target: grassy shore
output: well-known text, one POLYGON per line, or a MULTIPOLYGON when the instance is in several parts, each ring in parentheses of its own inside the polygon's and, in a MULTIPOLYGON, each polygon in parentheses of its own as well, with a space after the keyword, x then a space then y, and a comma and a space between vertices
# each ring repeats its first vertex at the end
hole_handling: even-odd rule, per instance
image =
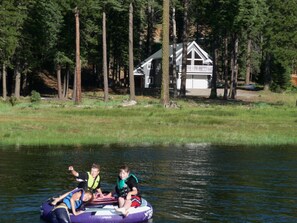
POLYGON ((14 106, 6 102, 0 102, 0 144, 5 145, 76 145, 99 144, 126 144, 130 145, 145 144, 173 144, 206 143, 240 145, 297 145, 297 119, 296 94, 273 94, 263 92, 252 99, 234 101, 210 100, 200 97, 190 97, 184 100, 175 100, 179 108, 166 109, 161 106, 158 99, 151 97, 137 97, 138 105, 123 108, 122 103, 128 96, 111 95, 112 99, 107 103, 102 102, 102 95, 95 93, 84 95, 83 103, 79 106, 75 106, 72 101, 60 101, 52 99, 45 99, 37 104, 33 104, 27 99, 23 99, 14 106))

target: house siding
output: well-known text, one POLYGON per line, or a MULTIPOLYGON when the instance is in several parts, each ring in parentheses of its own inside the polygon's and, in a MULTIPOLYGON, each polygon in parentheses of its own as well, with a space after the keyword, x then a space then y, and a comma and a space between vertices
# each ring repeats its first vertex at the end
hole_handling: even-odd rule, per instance
MULTIPOLYGON (((210 87, 210 83, 212 75, 212 68, 213 70, 212 62, 207 53, 199 47, 197 43, 191 42, 188 46, 188 54, 191 53, 191 57, 188 57, 187 73, 186 86, 187 89, 205 89, 210 87)), ((159 50, 149 58, 143 62, 143 64, 137 68, 134 72, 135 75, 144 75, 144 82, 146 82, 142 85, 146 88, 160 88, 162 81, 162 71, 161 67, 162 61, 160 57, 161 54, 159 50), (139 69, 142 72, 138 72, 139 69)), ((177 88, 180 89, 180 85, 181 79, 180 80, 181 72, 181 50, 178 51, 176 65, 177 63, 177 88)), ((172 73, 172 61, 171 59, 170 70, 170 83, 172 83, 173 76, 172 73)))

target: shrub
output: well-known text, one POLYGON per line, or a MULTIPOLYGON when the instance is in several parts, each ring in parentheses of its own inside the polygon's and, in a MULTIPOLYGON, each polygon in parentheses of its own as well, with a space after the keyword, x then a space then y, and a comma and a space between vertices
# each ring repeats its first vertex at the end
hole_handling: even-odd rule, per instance
POLYGON ((9 101, 9 102, 12 106, 16 105, 18 101, 17 97, 13 96, 11 96, 8 101, 9 101))
POLYGON ((40 93, 34 90, 31 92, 30 102, 31 101, 33 103, 38 103, 42 100, 41 99, 40 93))

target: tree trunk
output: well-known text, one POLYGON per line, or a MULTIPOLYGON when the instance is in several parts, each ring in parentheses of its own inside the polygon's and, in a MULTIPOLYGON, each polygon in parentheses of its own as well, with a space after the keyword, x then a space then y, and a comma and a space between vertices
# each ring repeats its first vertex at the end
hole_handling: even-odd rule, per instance
POLYGON ((265 74, 264 81, 264 90, 266 90, 266 91, 270 89, 271 80, 271 76, 270 67, 271 57, 269 53, 266 53, 265 60, 265 69, 264 76, 265 74))
MULTIPOLYGON (((2 82, 2 69, 0 69, 0 82, 2 82)), ((2 89, 1 88, 1 90, 2 90, 2 89)))
POLYGON ((3 63, 2 68, 2 96, 5 101, 7 98, 7 88, 6 77, 7 79, 6 67, 5 63, 3 63))
POLYGON ((233 64, 234 66, 233 71, 234 69, 234 76, 232 85, 233 87, 232 86, 231 97, 233 99, 235 99, 237 94, 237 86, 238 70, 238 56, 239 44, 239 40, 237 34, 235 34, 234 47, 233 64))
POLYGON ((22 76, 23 76, 23 79, 21 87, 21 91, 22 91, 24 95, 28 94, 28 87, 27 78, 28 76, 27 71, 25 71, 22 76))
POLYGON ((130 91, 130 101, 135 101, 135 90, 134 73, 134 63, 133 46, 133 4, 134 3, 130 2, 129 9, 129 73, 130 91))
POLYGON ((108 80, 107 63, 107 53, 106 36, 106 15, 105 11, 103 11, 102 24, 102 33, 103 51, 103 69, 104 87, 104 101, 107 102, 109 98, 108 85, 108 80))
POLYGON ((76 87, 77 87, 76 82, 77 79, 76 74, 76 68, 74 71, 74 80, 73 87, 72 98, 75 102, 76 98, 76 92, 77 94, 76 87))
POLYGON ((234 74, 235 74, 234 67, 234 50, 232 50, 230 58, 230 65, 231 71, 230 82, 230 86, 229 93, 228 97, 231 98, 233 90, 234 74))
POLYGON ((163 32, 162 55, 162 79, 161 98, 161 102, 164 106, 168 106, 169 104, 169 0, 163 0, 163 23, 162 28, 163 32))
POLYGON ((18 62, 17 62, 14 70, 15 82, 15 90, 14 94, 17 99, 21 98, 20 97, 21 81, 21 77, 20 66, 18 62))
POLYGON ((150 56, 152 52, 153 35, 153 29, 154 23, 153 18, 154 10, 152 5, 149 0, 148 3, 148 12, 147 19, 148 17, 147 26, 147 37, 146 42, 147 40, 146 47, 146 56, 150 56))
POLYGON ((216 42, 213 50, 214 59, 213 57, 213 70, 211 82, 211 89, 210 98, 212 99, 216 99, 217 97, 217 84, 216 86, 217 80, 217 76, 218 78, 217 72, 218 56, 218 52, 217 45, 216 42))
MULTIPOLYGON (((128 69, 124 69, 124 75, 125 87, 129 87, 129 76, 127 70, 128 69)), ((118 72, 120 75, 120 69, 118 64, 118 72)))
POLYGON ((64 93, 63 97, 67 99, 68 97, 69 89, 69 85, 70 71, 69 66, 67 63, 66 70, 66 75, 64 77, 64 81, 63 90, 64 88, 63 93, 64 93))
POLYGON ((172 16, 173 34, 173 53, 172 64, 173 64, 172 68, 173 82, 172 81, 173 89, 173 97, 176 98, 177 98, 178 94, 177 89, 177 78, 176 61, 176 28, 175 11, 175 7, 173 7, 172 10, 172 16))
POLYGON ((139 35, 138 50, 139 48, 137 55, 138 60, 137 61, 138 64, 141 64, 142 60, 143 44, 143 34, 145 30, 144 31, 144 26, 142 20, 143 22, 143 17, 144 11, 143 13, 143 9, 141 6, 139 14, 140 19, 139 23, 140 23, 139 27, 140 31, 139 35))
POLYGON ((68 79, 67 81, 68 72, 67 74, 68 70, 66 70, 66 75, 63 76, 63 82, 62 87, 63 91, 62 89, 63 94, 63 98, 66 98, 67 100, 67 94, 68 96, 67 92, 68 88, 67 90, 68 84, 68 79))
POLYGON ((80 35, 79 18, 79 12, 77 8, 75 13, 76 29, 76 93, 75 102, 76 104, 80 104, 81 102, 81 69, 80 52, 80 35))
POLYGON ((228 39, 226 36, 224 39, 224 84, 225 82, 224 87, 224 95, 223 97, 226 101, 228 98, 228 69, 229 71, 228 62, 228 39))
POLYGON ((188 26, 188 0, 183 0, 184 9, 183 26, 183 40, 182 59, 182 69, 181 78, 180 95, 181 97, 185 97, 186 95, 186 86, 187 68, 187 54, 188 36, 187 32, 188 26))
POLYGON ((249 84, 250 83, 251 67, 251 53, 252 41, 250 37, 248 35, 247 50, 247 56, 246 67, 246 71, 245 84, 249 84))
POLYGON ((58 93, 58 97, 59 99, 63 99, 62 85, 61 78, 61 66, 58 64, 56 68, 57 82, 58 93))

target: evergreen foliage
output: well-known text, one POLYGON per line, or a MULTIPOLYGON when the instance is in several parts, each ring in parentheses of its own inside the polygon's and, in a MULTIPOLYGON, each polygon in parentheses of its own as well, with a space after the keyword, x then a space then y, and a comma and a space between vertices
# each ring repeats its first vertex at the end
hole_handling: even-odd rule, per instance
POLYGON ((11 59, 16 52, 16 50, 19 45, 21 36, 21 32, 23 28, 23 23, 26 16, 25 12, 26 6, 30 1, 22 1, 6 0, 2 0, 0 7, 0 62, 7 64, 11 62, 11 59))
POLYGON ((296 67, 297 49, 297 32, 296 28, 297 24, 297 1, 288 1, 284 2, 279 0, 273 0, 269 2, 267 26, 265 36, 267 42, 266 49, 268 53, 272 55, 271 68, 272 84, 274 88, 279 89, 277 88, 286 89, 289 85, 290 75, 293 71, 294 67, 296 67))
MULTIPOLYGON (((106 12, 107 38, 107 49, 109 82, 115 85, 128 87, 128 65, 129 1, 124 0, 0 0, 0 59, 1 69, 9 67, 7 76, 12 76, 16 68, 24 75, 28 75, 29 79, 43 70, 47 70, 54 75, 57 64, 62 67, 62 74, 67 68, 74 74, 75 54, 75 22, 73 10, 76 6, 80 10, 81 34, 81 58, 83 70, 83 83, 92 83, 94 87, 102 86, 102 12, 106 12)), ((244 78, 250 68, 251 81, 267 84, 274 89, 284 90, 290 86, 290 74, 296 72, 297 60, 297 1, 293 0, 284 1, 280 0, 220 0, 216 1, 206 0, 194 0, 189 2, 188 18, 189 23, 188 40, 195 40, 214 57, 215 49, 218 55, 216 66, 217 74, 217 81, 222 80, 224 71, 230 81, 230 71, 233 69, 229 61, 234 51, 234 39, 238 37, 239 45, 238 63, 239 79, 244 78), (246 47, 251 43, 250 48, 246 47)), ((134 8, 134 64, 136 65, 159 49, 163 41, 160 28, 162 23, 162 0, 134 0, 133 4, 134 8)), ((182 42, 183 24, 183 12, 182 1, 173 0, 169 3, 176 8, 177 41, 182 42)), ((35 87, 28 82, 29 92, 35 87)), ((7 85, 12 85, 13 77, 7 85)), ((23 87, 21 94, 26 94, 23 87)), ((7 94, 13 94, 12 89, 7 94)))

